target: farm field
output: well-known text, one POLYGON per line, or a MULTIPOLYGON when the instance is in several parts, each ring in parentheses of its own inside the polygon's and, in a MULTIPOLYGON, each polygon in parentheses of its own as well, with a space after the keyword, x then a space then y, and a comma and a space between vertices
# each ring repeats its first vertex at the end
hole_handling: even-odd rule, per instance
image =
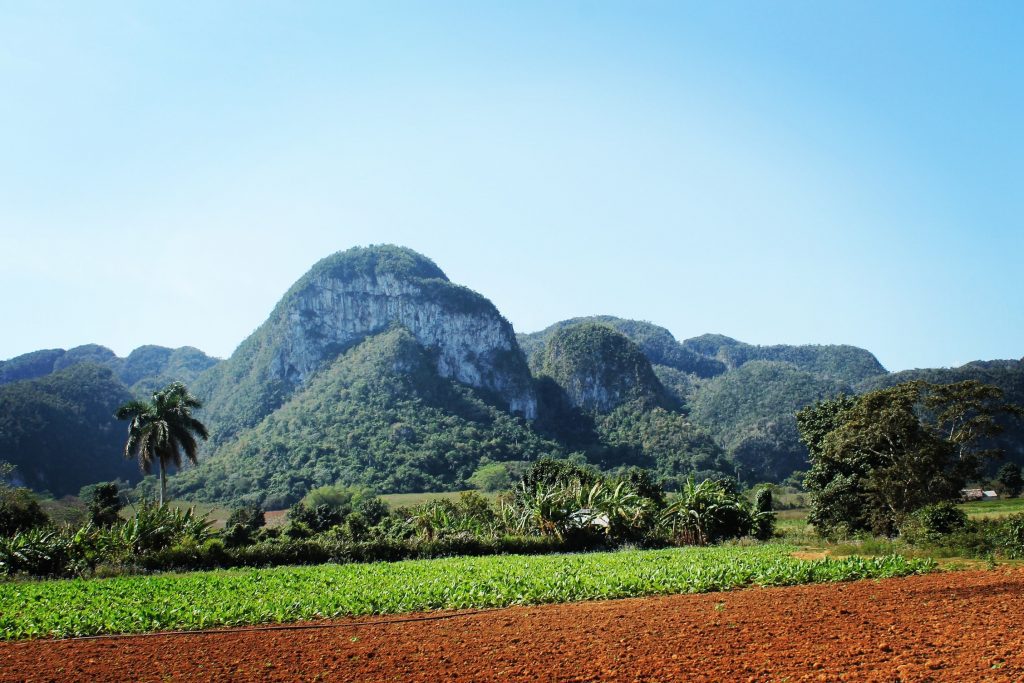
POLYGON ((60 637, 287 622, 310 619, 448 609, 485 608, 667 594, 719 591, 754 585, 767 586, 898 576, 934 570, 932 560, 908 560, 901 557, 801 560, 792 556, 793 547, 775 544, 748 547, 728 546, 564 555, 467 557, 387 563, 287 567, 100 579, 0 583, 0 638, 7 640, 38 637, 60 637))
POLYGON ((590 602, 493 610, 322 621, 283 630, 231 630, 76 640, 0 643, 0 681, 326 680, 349 681, 581 681, 626 680, 661 681, 1017 681, 1024 678, 1024 613, 1011 607, 1024 588, 1024 569, 938 573, 899 579, 590 602))

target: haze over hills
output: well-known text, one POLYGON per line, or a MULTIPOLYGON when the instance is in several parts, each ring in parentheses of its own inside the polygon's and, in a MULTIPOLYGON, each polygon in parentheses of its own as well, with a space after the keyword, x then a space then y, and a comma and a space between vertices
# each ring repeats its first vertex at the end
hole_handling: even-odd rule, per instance
MULTIPOLYGON (((389 245, 343 251, 321 260, 285 294, 266 320, 228 359, 219 362, 192 348, 141 347, 122 359, 100 346, 38 351, 0 363, 0 460, 14 461, 27 484, 60 495, 101 479, 137 474, 134 464, 119 461, 124 427, 112 419, 113 408, 130 395, 143 395, 173 380, 183 380, 207 404, 199 415, 213 432, 198 465, 171 478, 171 492, 193 499, 256 502, 275 508, 292 503, 313 486, 338 483, 367 485, 382 491, 454 490, 466 487, 466 479, 482 464, 571 455, 606 469, 645 466, 670 483, 687 477, 738 475, 745 481, 778 481, 806 466, 806 451, 797 439, 793 412, 817 399, 874 388, 919 375, 936 382, 976 377, 1003 387, 1012 401, 1024 402, 1024 370, 1020 361, 978 362, 958 369, 889 374, 869 351, 849 346, 753 346, 718 334, 677 341, 669 331, 652 323, 597 316, 562 321, 534 334, 517 334, 487 298, 451 282, 437 264, 410 250, 389 245)), ((1009 432, 1002 440, 1022 462, 1021 433, 1009 432)))

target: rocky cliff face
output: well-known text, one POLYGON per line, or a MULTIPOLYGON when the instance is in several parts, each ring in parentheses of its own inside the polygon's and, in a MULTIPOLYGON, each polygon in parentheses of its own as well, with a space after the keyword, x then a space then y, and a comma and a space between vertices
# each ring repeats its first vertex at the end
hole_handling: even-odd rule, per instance
POLYGON ((453 284, 432 261, 410 250, 387 245, 343 251, 319 262, 285 294, 265 324, 240 345, 232 357, 197 383, 197 389, 207 400, 207 416, 224 438, 260 421, 328 363, 365 338, 396 325, 406 329, 431 354, 441 377, 455 380, 495 396, 508 410, 532 420, 536 415, 537 406, 529 370, 510 325, 488 300, 464 287, 453 284))
POLYGON ((394 274, 365 272, 342 280, 328 272, 316 272, 289 303, 284 314, 284 341, 273 356, 272 373, 292 384, 305 384, 326 360, 368 336, 396 324, 407 329, 419 343, 435 355, 438 373, 443 377, 496 393, 507 401, 509 410, 533 419, 536 412, 536 402, 531 389, 525 363, 522 359, 510 324, 484 299, 443 280, 428 283, 394 274))

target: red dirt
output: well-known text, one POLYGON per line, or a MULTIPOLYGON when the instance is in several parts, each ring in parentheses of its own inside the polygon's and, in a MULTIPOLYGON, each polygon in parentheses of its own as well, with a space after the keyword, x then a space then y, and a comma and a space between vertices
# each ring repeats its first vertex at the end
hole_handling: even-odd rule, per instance
POLYGON ((582 603, 463 613, 447 618, 385 624, 375 623, 410 617, 380 617, 327 622, 329 628, 251 632, 231 630, 193 634, 73 641, 30 641, 0 644, 0 681, 68 681, 263 680, 274 681, 598 681, 1024 681, 1024 613, 1018 602, 1024 591, 1024 569, 998 569, 832 585, 748 590, 726 593, 582 603))

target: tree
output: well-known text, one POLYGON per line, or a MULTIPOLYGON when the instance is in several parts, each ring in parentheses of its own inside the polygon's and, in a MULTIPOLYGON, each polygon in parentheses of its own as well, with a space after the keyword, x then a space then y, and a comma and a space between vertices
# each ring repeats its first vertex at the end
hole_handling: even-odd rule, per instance
POLYGON ((1024 479, 1020 465, 1013 463, 1005 463, 999 470, 997 474, 997 480, 1002 486, 1009 497, 1018 497, 1024 487, 1024 479))
POLYGON ((997 453, 984 441, 1002 429, 995 419, 998 414, 1018 414, 1019 408, 1003 403, 1000 389, 973 381, 936 386, 920 380, 908 382, 853 398, 843 396, 808 407, 796 414, 802 440, 809 450, 811 466, 805 483, 813 498, 808 520, 825 536, 864 530, 891 536, 909 513, 926 505, 955 499, 968 479, 977 475, 983 461, 997 453))
POLYGON ((151 473, 154 462, 158 464, 160 483, 159 503, 162 507, 166 496, 166 468, 172 464, 179 469, 182 465, 182 452, 193 465, 197 462, 198 444, 196 437, 206 440, 209 436, 206 427, 191 414, 192 410, 200 408, 202 404, 182 383, 176 382, 155 393, 151 402, 135 400, 127 402, 116 411, 115 418, 122 420, 130 420, 128 435, 124 450, 125 458, 137 458, 144 473, 151 473))
POLYGON ((7 536, 36 527, 47 525, 50 521, 30 489, 13 486, 8 482, 8 478, 12 476, 15 468, 8 463, 0 460, 0 536, 7 536))
POLYGON ((118 487, 114 481, 93 485, 87 499, 90 518, 94 525, 104 527, 111 526, 120 519, 119 514, 124 505, 120 497, 118 487))

